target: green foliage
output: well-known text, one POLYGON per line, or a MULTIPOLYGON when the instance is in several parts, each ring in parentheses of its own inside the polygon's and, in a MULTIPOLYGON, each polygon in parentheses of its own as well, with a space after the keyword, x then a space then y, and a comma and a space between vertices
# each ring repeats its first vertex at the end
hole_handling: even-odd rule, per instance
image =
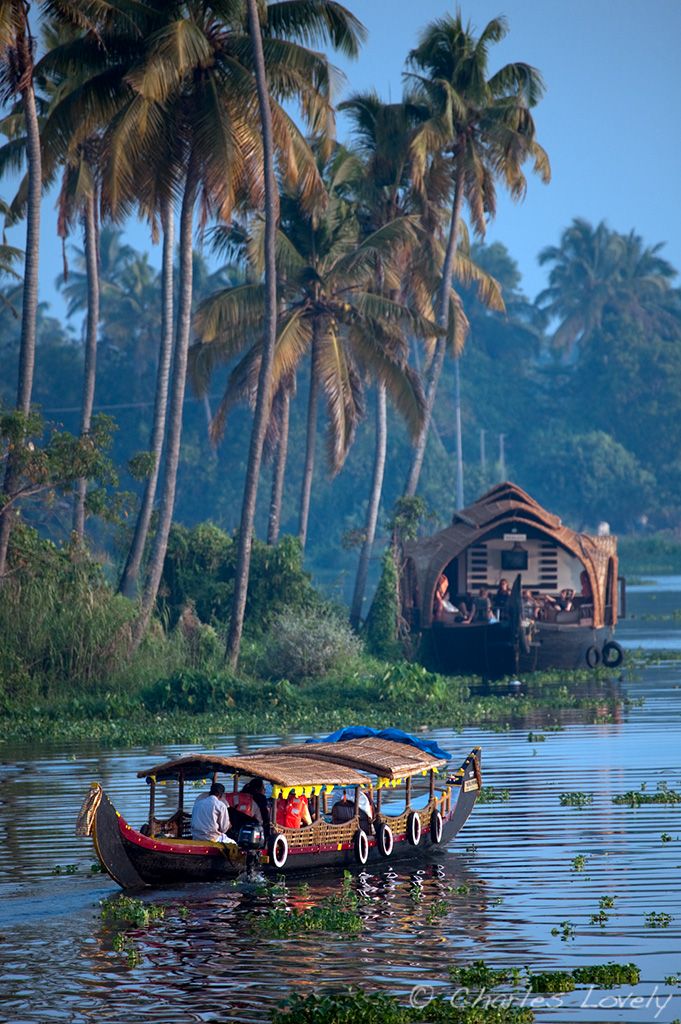
POLYGON ((419 525, 426 516, 427 512, 427 506, 424 500, 418 496, 401 496, 395 503, 388 526, 391 533, 395 534, 401 541, 412 540, 417 536, 419 525))
POLYGON ((646 914, 644 923, 646 928, 667 928, 671 923, 673 919, 672 915, 665 912, 653 912, 646 914))
POLYGON ((581 984, 593 985, 601 989, 610 988, 619 985, 637 985, 640 980, 640 970, 634 963, 619 964, 609 962, 605 964, 590 965, 573 969, 572 975, 577 982, 581 984))
POLYGON ((146 927, 153 921, 165 918, 165 908, 160 905, 146 902, 138 898, 121 895, 102 900, 101 909, 101 915, 103 922, 132 925, 139 927, 146 927))
MULTIPOLYGON (((167 612, 171 624, 177 621, 188 602, 192 603, 201 622, 223 624, 228 620, 233 593, 237 551, 236 541, 212 523, 206 522, 191 528, 176 524, 171 529, 161 585, 161 605, 167 612)), ((284 535, 276 546, 269 546, 255 539, 253 545, 248 596, 246 608, 246 623, 251 632, 266 631, 275 615, 285 608, 304 608, 314 606, 318 601, 308 574, 303 571, 300 545, 296 538, 284 535)))
POLYGON ((551 936, 560 936, 562 941, 567 941, 570 939, 574 939, 575 928, 573 923, 568 920, 564 920, 557 926, 551 929, 551 936))
POLYGON ((635 574, 681 574, 681 539, 670 532, 650 535, 621 537, 618 542, 618 553, 620 561, 620 571, 627 576, 635 574))
POLYGON ((580 809, 593 803, 593 794, 581 792, 566 792, 559 795, 560 805, 580 808, 580 809))
POLYGON ((528 1008, 500 1005, 481 1006, 453 1003, 450 998, 434 997, 423 1007, 401 1005, 396 997, 381 993, 368 993, 351 989, 349 992, 324 994, 314 993, 306 995, 295 994, 289 998, 282 1009, 274 1011, 271 1018, 272 1024, 351 1024, 532 1024, 535 1014, 528 1008))
POLYGON ((351 669, 358 661, 362 648, 361 643, 352 631, 346 621, 331 609, 319 608, 287 608, 272 617, 270 630, 264 642, 261 670, 265 676, 275 679, 288 679, 293 682, 326 675, 347 667, 351 669))
POLYGON ((18 522, 13 530, 9 555, 10 575, 3 585, 0 607, 0 634, 4 638, 0 650, 0 701, 22 702, 40 695, 47 697, 67 681, 69 686, 76 687, 111 677, 126 662, 130 627, 135 609, 131 602, 113 593, 106 583, 100 566, 78 547, 60 547, 40 538, 35 530, 18 522))
POLYGON ((507 802, 510 798, 510 794, 509 790, 505 788, 497 791, 493 786, 489 786, 485 785, 479 793, 477 803, 482 804, 496 802, 507 802))
POLYGON ((401 653, 397 639, 398 593, 398 578, 393 549, 389 547, 383 555, 381 576, 365 623, 364 631, 368 650, 377 657, 389 660, 399 657, 401 653))
POLYGON ((572 869, 576 872, 583 872, 587 860, 586 856, 580 854, 576 856, 572 859, 571 864, 572 869))
POLYGON ((450 966, 448 969, 451 980, 456 984, 467 988, 484 989, 490 989, 509 982, 518 983, 520 972, 514 968, 493 968, 486 964, 481 958, 464 967, 450 966))
POLYGON ((145 691, 142 696, 145 707, 152 712, 164 711, 168 712, 179 711, 193 712, 198 714, 210 712, 224 712, 235 704, 233 693, 239 686, 238 681, 228 672, 224 671, 218 674, 207 674, 201 671, 184 671, 166 680, 160 680, 145 691))
POLYGON ((566 971, 547 971, 539 973, 530 973, 527 979, 530 991, 537 993, 566 993, 574 990, 575 986, 575 980, 572 974, 566 971))
POLYGON ((625 805, 635 808, 643 805, 658 804, 674 804, 681 803, 681 792, 668 788, 667 783, 660 783, 654 793, 646 792, 644 786, 639 790, 631 790, 622 794, 618 794, 611 799, 614 804, 625 805))

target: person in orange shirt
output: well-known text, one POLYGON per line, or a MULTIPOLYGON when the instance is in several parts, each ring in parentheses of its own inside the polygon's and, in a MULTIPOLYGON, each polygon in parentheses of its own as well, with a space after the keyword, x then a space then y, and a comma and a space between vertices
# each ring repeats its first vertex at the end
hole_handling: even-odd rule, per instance
POLYGON ((286 799, 280 798, 276 801, 275 818, 278 826, 288 828, 297 828, 303 825, 310 825, 312 822, 307 799, 304 795, 298 797, 292 791, 286 799))

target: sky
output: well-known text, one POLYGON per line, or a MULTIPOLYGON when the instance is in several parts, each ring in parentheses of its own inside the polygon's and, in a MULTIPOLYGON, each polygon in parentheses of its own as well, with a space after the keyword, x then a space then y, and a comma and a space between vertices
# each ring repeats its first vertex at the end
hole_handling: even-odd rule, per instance
MULTIPOLYGON (((538 140, 548 152, 552 166, 552 182, 546 186, 531 174, 526 199, 517 205, 500 193, 496 219, 488 228, 486 241, 502 240, 518 263, 526 292, 532 299, 546 283, 546 269, 538 266, 537 255, 544 246, 555 244, 575 215, 596 223, 602 220, 619 232, 637 231, 648 245, 665 242, 662 254, 681 270, 681 217, 678 193, 681 180, 681 149, 678 108, 680 71, 681 0, 461 0, 462 17, 479 30, 492 18, 504 14, 510 27, 507 37, 490 49, 490 73, 509 61, 521 60, 535 65, 544 75, 547 93, 534 112, 538 140)), ((388 101, 400 98, 405 57, 428 22, 456 9, 454 0, 344 0, 368 29, 368 38, 357 61, 332 60, 347 76, 341 95, 372 88, 388 101)), ((53 284, 62 266, 53 195, 44 200, 41 264, 41 294, 60 315, 65 307, 53 284)), ((132 221, 126 227, 127 240, 139 248, 149 249, 153 264, 158 265, 161 251, 150 244, 146 226, 132 221)), ((13 230, 8 241, 22 246, 23 227, 13 230)), ((338 136, 345 139, 347 126, 339 115, 338 136)), ((1 196, 10 197, 9 181, 0 186, 1 196)))

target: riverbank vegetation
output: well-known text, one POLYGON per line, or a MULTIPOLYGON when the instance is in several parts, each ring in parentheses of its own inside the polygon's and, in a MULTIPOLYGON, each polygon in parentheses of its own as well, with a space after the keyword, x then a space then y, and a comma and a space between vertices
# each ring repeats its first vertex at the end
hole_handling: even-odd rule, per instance
POLYGON ((501 186, 522 199, 531 175, 548 184, 551 169, 532 120, 545 88, 539 71, 520 61, 492 70, 493 50, 509 28, 498 18, 477 32, 457 13, 427 25, 406 58, 408 88, 400 101, 354 93, 342 104, 348 127, 344 145, 333 132, 333 51, 356 57, 365 33, 352 11, 334 0, 236 5, 149 1, 130 14, 129 4, 36 4, 30 25, 27 4, 17 1, 0 27, 0 57, 5 73, 0 170, 23 168, 27 179, 3 212, 10 227, 26 217, 26 251, 0 247, 0 465, 0 710, 8 736, 90 736, 100 741, 203 738, 211 730, 327 727, 353 717, 379 724, 505 724, 589 704, 597 715, 610 713, 595 694, 579 698, 559 684, 547 693, 483 693, 475 680, 447 680, 401 661, 410 643, 397 644, 395 543, 405 529, 431 529, 503 475, 511 475, 578 529, 605 520, 635 535, 623 554, 642 571, 677 566, 681 304, 673 267, 638 235, 576 220, 539 257, 548 269, 548 288, 531 303, 509 250, 483 240, 501 186), (57 231, 66 244, 82 228, 82 249, 68 245, 59 286, 69 307, 64 323, 38 301, 41 197, 59 180, 57 231), (146 221, 163 248, 160 271, 125 241, 122 224, 131 213, 146 221), (506 438, 497 461, 483 439, 506 438), (384 549, 376 600, 366 599, 378 574, 378 549, 384 549), (541 428, 526 444, 528 409, 541 428))

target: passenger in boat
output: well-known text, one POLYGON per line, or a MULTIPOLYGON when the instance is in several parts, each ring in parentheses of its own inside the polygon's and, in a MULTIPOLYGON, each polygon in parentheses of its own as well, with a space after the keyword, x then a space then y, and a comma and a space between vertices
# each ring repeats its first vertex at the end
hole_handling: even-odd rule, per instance
POLYGON ((475 621, 491 623, 498 623, 499 619, 494 614, 488 592, 487 588, 482 587, 479 591, 478 597, 475 600, 474 613, 468 621, 475 621))
POLYGON ((522 589, 522 615, 524 620, 536 620, 539 613, 539 605, 538 605, 529 589, 522 589))
POLYGON ((434 613, 435 617, 440 617, 443 611, 450 613, 458 613, 459 609, 452 603, 449 587, 449 580, 445 574, 441 574, 437 582, 434 598, 434 613))
POLYGON ((226 798, 232 810, 230 814, 233 835, 243 826, 255 822, 263 827, 266 840, 269 836, 270 826, 270 818, 268 802, 265 792, 264 781, 260 778, 254 778, 245 784, 239 793, 231 794, 226 798))
POLYGON ((276 823, 282 827, 289 828, 297 828, 303 825, 310 825, 312 822, 307 799, 304 795, 297 796, 292 791, 287 799, 279 798, 275 805, 275 815, 276 823))
POLYGON ((573 607, 574 594, 574 590, 565 587, 560 593, 555 603, 556 603, 558 609, 564 611, 571 611, 573 607))
POLYGON ((499 618, 505 618, 509 599, 511 595, 511 590, 509 582, 506 578, 502 578, 499 582, 497 591, 493 603, 499 618))
POLYGON ((195 801, 191 816, 191 833, 193 839, 224 843, 236 842, 227 834, 230 828, 230 817, 228 807, 225 801, 225 786, 219 783, 213 783, 208 793, 200 794, 195 801))
MULTIPOLYGON (((354 799, 348 799, 347 793, 344 789, 342 793, 337 797, 331 808, 331 819, 333 824, 340 824, 351 820, 354 816, 354 799)), ((361 827, 370 830, 374 815, 374 809, 370 798, 364 791, 360 789, 358 808, 361 827)))

